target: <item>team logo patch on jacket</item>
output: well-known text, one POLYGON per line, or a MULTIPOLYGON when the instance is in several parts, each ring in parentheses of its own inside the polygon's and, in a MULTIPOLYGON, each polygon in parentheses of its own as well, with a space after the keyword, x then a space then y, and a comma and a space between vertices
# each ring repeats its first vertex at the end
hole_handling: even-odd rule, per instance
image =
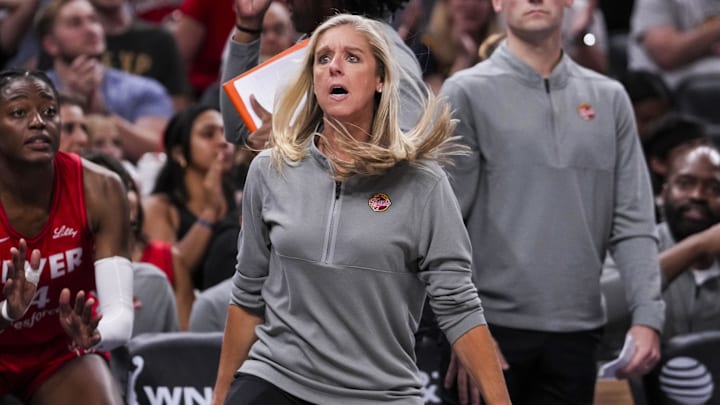
POLYGON ((387 194, 381 193, 376 193, 369 199, 368 204, 372 211, 377 212, 383 212, 387 211, 391 204, 391 201, 387 194))
POLYGON ((578 112, 581 117, 582 118, 587 121, 594 119, 595 115, 595 112, 593 108, 590 104, 585 103, 581 103, 578 107, 578 112))

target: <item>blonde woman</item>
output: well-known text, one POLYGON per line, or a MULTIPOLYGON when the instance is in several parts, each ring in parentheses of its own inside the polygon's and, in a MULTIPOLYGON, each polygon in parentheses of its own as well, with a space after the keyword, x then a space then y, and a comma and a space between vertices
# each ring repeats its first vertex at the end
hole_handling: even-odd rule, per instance
POLYGON ((423 404, 419 374, 414 361, 414 336, 426 294, 445 334, 479 386, 488 404, 509 403, 503 377, 475 288, 471 282, 470 243, 448 181, 437 161, 458 150, 448 142, 453 126, 446 107, 431 103, 416 129, 404 134, 399 128, 397 69, 379 23, 359 16, 337 15, 320 26, 313 35, 302 70, 275 109, 270 149, 260 153, 251 164, 243 199, 243 226, 238 244, 238 260, 213 403, 252 404, 423 404))

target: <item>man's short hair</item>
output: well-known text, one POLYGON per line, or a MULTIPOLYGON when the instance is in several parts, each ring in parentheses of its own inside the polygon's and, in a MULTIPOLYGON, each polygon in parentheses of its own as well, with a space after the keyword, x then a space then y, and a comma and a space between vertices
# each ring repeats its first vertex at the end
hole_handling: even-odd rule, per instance
POLYGON ((34 27, 37 37, 41 40, 53 30, 56 18, 61 8, 70 3, 77 0, 51 0, 47 5, 43 7, 37 15, 35 19, 34 27))
POLYGON ((670 152, 677 147, 681 145, 693 143, 710 142, 706 132, 706 124, 701 120, 692 116, 678 113, 670 113, 656 124, 649 133, 647 139, 643 142, 643 147, 646 157, 656 156, 662 159, 667 158, 670 152))

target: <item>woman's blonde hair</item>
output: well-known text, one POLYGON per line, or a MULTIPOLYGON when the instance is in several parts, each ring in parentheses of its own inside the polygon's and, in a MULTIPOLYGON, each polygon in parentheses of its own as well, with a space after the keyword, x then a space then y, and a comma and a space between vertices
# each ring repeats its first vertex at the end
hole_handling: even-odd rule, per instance
POLYGON ((336 145, 353 158, 349 161, 334 159, 335 178, 344 179, 354 174, 378 175, 402 161, 433 160, 445 162, 450 155, 461 153, 462 147, 452 142, 451 135, 456 124, 451 118, 447 104, 439 101, 429 94, 420 119, 415 128, 405 133, 401 132, 398 115, 399 109, 398 68, 393 59, 380 22, 356 15, 340 14, 331 18, 317 28, 310 40, 301 71, 276 103, 272 123, 273 131, 270 139, 273 161, 280 171, 283 164, 294 165, 306 156, 309 144, 316 136, 322 136, 318 131, 323 122, 323 113, 319 106, 313 90, 313 69, 317 44, 320 37, 330 29, 348 24, 366 37, 377 64, 378 73, 383 83, 382 92, 376 92, 375 110, 368 141, 359 141, 353 138, 342 123, 335 121, 325 122, 336 131, 336 145))

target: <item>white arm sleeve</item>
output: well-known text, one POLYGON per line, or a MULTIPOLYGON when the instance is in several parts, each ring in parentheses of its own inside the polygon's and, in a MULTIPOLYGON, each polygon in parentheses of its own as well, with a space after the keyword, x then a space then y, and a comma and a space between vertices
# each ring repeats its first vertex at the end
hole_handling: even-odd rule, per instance
POLYGON ((125 344, 131 339, 134 318, 133 305, 133 269, 130 261, 126 258, 117 256, 106 258, 95 261, 95 268, 96 288, 98 296, 100 312, 104 315, 97 328, 101 336, 101 340, 95 348, 99 350, 108 351, 125 344))

